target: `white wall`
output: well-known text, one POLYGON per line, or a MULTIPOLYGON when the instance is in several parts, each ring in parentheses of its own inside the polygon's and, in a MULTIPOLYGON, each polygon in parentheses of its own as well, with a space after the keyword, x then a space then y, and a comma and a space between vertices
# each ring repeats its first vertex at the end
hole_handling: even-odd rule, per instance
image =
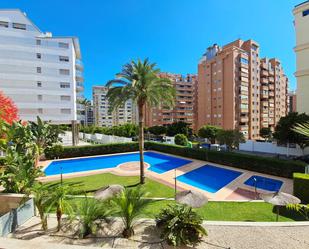
POLYGON ((0 21, 4 21, 8 22, 8 27, 0 27, 0 90, 13 99, 19 110, 19 115, 21 119, 35 121, 38 115, 44 120, 56 123, 69 123, 73 120, 77 120, 76 101, 78 88, 76 86, 76 69, 75 60, 80 54, 76 50, 75 38, 65 37, 56 38, 48 36, 43 33, 19 10, 0 10, 0 21), (26 30, 17 29, 13 28, 13 23, 17 23, 26 24, 26 30), (70 83, 70 88, 60 88, 60 82, 65 82, 70 83), (59 73, 59 69, 67 69, 70 71, 69 75, 63 75, 59 73), (68 48, 59 47, 59 42, 63 42, 69 44, 68 48), (68 56, 69 62, 59 60, 59 56, 68 56), (71 96, 70 100, 61 100, 61 96, 71 96), (69 109, 70 113, 65 113, 60 109, 69 109), (41 73, 37 73, 37 67, 41 67, 41 73), (42 86, 38 88, 37 81, 41 82, 42 86), (41 59, 37 59, 37 53, 41 54, 41 59), (37 40, 41 41, 40 45, 37 44, 37 40), (42 99, 39 99, 38 95, 42 95, 42 99))
POLYGON ((309 147, 305 148, 304 153, 298 145, 296 145, 296 148, 290 148, 279 146, 278 147, 276 143, 259 142, 251 140, 249 140, 244 143, 239 144, 239 150, 252 152, 256 152, 267 153, 283 155, 296 156, 300 156, 309 154, 309 147))

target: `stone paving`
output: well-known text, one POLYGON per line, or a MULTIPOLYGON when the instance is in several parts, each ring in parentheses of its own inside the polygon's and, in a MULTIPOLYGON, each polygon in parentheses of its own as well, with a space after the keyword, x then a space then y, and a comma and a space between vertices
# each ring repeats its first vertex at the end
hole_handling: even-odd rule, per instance
MULTIPOLYGON (((25 249, 58 248, 68 249, 73 248, 79 249, 92 247, 97 248, 149 249, 170 249, 174 248, 167 245, 159 238, 159 233, 154 224, 153 220, 142 220, 135 227, 135 235, 129 240, 120 237, 121 225, 120 221, 115 221, 105 226, 103 230, 97 233, 97 237, 82 239, 73 238, 72 233, 55 233, 53 228, 56 224, 56 219, 52 217, 48 219, 50 229, 49 235, 43 234, 40 228, 39 219, 34 217, 19 228, 15 234, 9 236, 16 239, 4 238, 0 238, 0 248, 10 249, 21 248, 25 249)), ((234 222, 224 222, 222 223, 218 222, 211 224, 205 224, 208 235, 201 244, 192 248, 201 249, 261 249, 309 249, 309 224, 305 223, 294 226, 288 226, 292 223, 277 223, 273 227, 271 223, 256 223, 256 226, 251 223, 238 225, 234 222)))

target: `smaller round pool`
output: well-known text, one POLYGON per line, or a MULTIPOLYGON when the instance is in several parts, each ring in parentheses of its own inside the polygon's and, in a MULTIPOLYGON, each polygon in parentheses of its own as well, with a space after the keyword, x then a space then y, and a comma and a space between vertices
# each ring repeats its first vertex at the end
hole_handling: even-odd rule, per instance
POLYGON ((254 175, 244 182, 244 184, 250 186, 265 190, 270 191, 279 191, 283 183, 282 181, 270 178, 260 176, 256 175, 254 175))

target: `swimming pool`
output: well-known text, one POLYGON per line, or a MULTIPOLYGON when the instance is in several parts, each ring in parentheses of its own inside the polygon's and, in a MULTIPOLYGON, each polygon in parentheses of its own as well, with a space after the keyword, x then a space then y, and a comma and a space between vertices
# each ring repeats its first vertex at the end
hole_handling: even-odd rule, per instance
POLYGON ((193 186, 207 191, 211 193, 215 193, 241 175, 242 173, 240 172, 211 165, 206 165, 201 167, 178 177, 177 176, 177 180, 182 182, 193 186))
MULTIPOLYGON (((139 153, 129 153, 127 154, 123 154, 102 156, 74 159, 55 161, 48 165, 44 171, 46 176, 55 175, 63 173, 63 174, 103 169, 109 168, 113 168, 123 163, 127 162, 136 161, 140 160, 139 153)), ((151 165, 148 169, 159 174, 163 173, 172 169, 180 167, 191 162, 192 161, 176 157, 164 155, 159 153, 151 152, 144 152, 144 161, 151 165)))
POLYGON ((260 189, 271 191, 279 191, 283 183, 282 181, 270 178, 260 176, 256 175, 254 175, 244 182, 244 184, 250 186, 255 187, 255 186, 260 189))

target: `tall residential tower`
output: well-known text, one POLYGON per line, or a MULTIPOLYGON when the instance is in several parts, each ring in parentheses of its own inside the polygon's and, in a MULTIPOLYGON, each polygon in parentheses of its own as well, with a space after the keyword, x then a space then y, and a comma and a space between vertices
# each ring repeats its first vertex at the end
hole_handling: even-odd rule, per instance
POLYGON ((239 39, 222 47, 222 48, 215 44, 207 49, 199 63, 198 68, 198 80, 197 129, 204 125, 214 125, 222 127, 224 129, 237 129, 243 133, 247 139, 258 139, 261 127, 268 127, 272 129, 281 116, 285 116, 287 109, 287 79, 283 72, 280 62, 276 59, 260 59, 259 44, 252 40, 243 41, 239 39))
POLYGON ((83 98, 83 66, 81 62, 81 55, 78 37, 53 37, 51 33, 43 33, 24 13, 19 10, 0 10, 0 90, 13 99, 19 110, 20 119, 34 121, 38 115, 44 120, 56 123, 69 123, 85 118, 78 115, 78 108, 83 108, 77 104, 77 100, 83 98))

